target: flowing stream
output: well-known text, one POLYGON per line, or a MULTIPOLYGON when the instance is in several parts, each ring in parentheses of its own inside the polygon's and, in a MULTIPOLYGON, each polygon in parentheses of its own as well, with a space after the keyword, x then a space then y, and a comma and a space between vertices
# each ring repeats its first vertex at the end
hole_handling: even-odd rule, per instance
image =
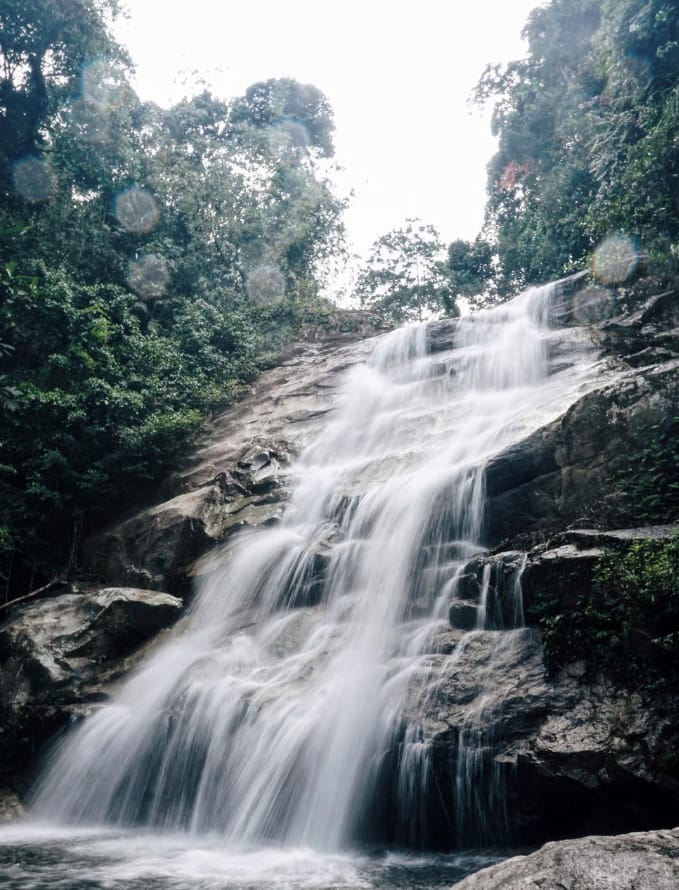
MULTIPOLYGON (((365 861, 348 853, 364 844, 427 844, 426 790, 431 776, 430 747, 424 728, 425 695, 413 713, 413 682, 427 668, 438 637, 448 626, 448 611, 464 562, 482 550, 485 517, 484 468, 491 457, 559 414, 589 382, 596 356, 581 330, 553 331, 547 325, 554 288, 530 290, 506 305, 460 320, 451 351, 428 356, 425 325, 407 327, 378 340, 370 361, 347 372, 340 407, 295 465, 293 495, 279 524, 243 534, 229 544, 176 633, 122 688, 117 696, 70 734, 53 756, 35 790, 32 812, 36 832, 59 826, 42 852, 59 849, 62 861, 95 862, 112 862, 129 877, 108 884, 64 879, 63 887, 213 887, 209 880, 180 883, 132 868, 148 831, 176 865, 194 850, 194 875, 214 865, 225 887, 438 886, 484 864, 488 859, 440 859, 435 880, 425 858, 396 866, 398 858, 365 861), (257 851, 267 877, 246 867, 247 857, 257 851), (129 855, 116 859, 116 839, 125 838, 129 855)), ((486 819, 480 810, 502 795, 501 787, 480 791, 479 751, 484 735, 482 702, 461 732, 455 808, 462 838, 467 823, 486 819)), ((505 629, 494 628, 500 650, 520 635, 520 578, 516 577, 516 619, 505 629)), ((493 626, 482 595, 475 628, 458 645, 493 626)), ((20 865, 13 888, 25 888, 20 865)))

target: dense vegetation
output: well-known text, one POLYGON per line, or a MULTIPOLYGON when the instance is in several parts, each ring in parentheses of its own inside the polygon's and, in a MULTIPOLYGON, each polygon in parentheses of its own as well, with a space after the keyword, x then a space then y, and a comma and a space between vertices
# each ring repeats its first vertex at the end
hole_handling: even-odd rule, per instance
POLYGON ((527 57, 503 67, 489 66, 477 88, 476 99, 494 102, 493 128, 499 139, 499 150, 490 163, 485 229, 474 243, 455 242, 450 246, 449 263, 456 294, 470 296, 482 292, 487 300, 501 298, 527 284, 542 283, 592 263, 594 271, 608 284, 625 279, 640 259, 646 271, 660 278, 676 274, 679 260, 679 4, 674 0, 555 0, 531 12, 524 34, 527 44, 527 57))
POLYGON ((653 426, 649 429, 650 441, 642 450, 631 455, 629 464, 619 473, 615 482, 615 494, 619 503, 613 511, 613 521, 621 526, 642 523, 668 523, 679 521, 679 417, 670 415, 666 423, 653 426))
POLYGON ((332 112, 320 90, 286 79, 254 84, 243 97, 226 104, 205 91, 167 110, 140 102, 128 84, 130 61, 111 36, 109 24, 119 12, 116 0, 6 0, 0 10, 0 588, 4 598, 37 586, 74 561, 81 533, 159 476, 209 409, 228 402, 307 314, 315 312, 324 271, 342 248, 341 202, 332 194, 324 171, 332 152, 332 112))
MULTIPOLYGON (((325 172, 332 156, 332 112, 320 90, 285 79, 255 84, 239 99, 224 102, 204 91, 167 110, 139 101, 129 85, 130 61, 108 28, 120 9, 116 0, 5 0, 0 10, 0 582, 8 596, 41 583, 74 561, 81 534, 160 475, 208 411, 231 400, 302 319, 322 309, 318 295, 330 262, 342 252, 341 202, 332 194, 325 172)), ((412 220, 379 239, 358 281, 357 297, 396 323, 442 311, 454 315, 458 296, 481 302, 504 298, 519 287, 559 276, 589 263, 608 285, 624 281, 639 264, 658 277, 676 275, 679 262, 679 15, 677 0, 554 0, 532 12, 525 29, 527 56, 502 68, 489 66, 477 89, 478 101, 495 101, 494 124, 500 147, 490 165, 485 229, 473 243, 454 241, 445 253, 434 228, 412 220)))
POLYGON ((580 579, 564 578, 540 593, 533 607, 533 615, 542 629, 546 664, 553 671, 576 659, 586 659, 590 671, 600 671, 623 685, 655 691, 675 691, 679 682, 679 535, 668 539, 651 539, 635 543, 623 554, 612 551, 598 559, 591 588, 580 579))

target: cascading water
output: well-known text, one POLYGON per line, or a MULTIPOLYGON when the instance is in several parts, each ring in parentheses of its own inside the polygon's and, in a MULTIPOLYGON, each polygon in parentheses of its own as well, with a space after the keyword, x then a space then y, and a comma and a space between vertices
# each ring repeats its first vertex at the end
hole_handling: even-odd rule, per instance
MULTIPOLYGON (((550 374, 550 333, 546 324, 552 290, 531 290, 505 306, 460 320, 453 351, 427 356, 425 326, 408 327, 379 340, 371 360, 347 373, 342 406, 296 465, 293 497, 279 525, 244 534, 228 547, 175 636, 124 687, 115 700, 85 721, 57 751, 36 789, 33 811, 40 818, 68 824, 144 825, 173 831, 216 832, 234 847, 276 843, 335 850, 366 837, 386 782, 395 808, 380 836, 415 843, 427 840, 425 789, 431 774, 428 743, 421 719, 403 707, 414 679, 426 670, 464 562, 481 549, 484 519, 484 468, 490 458, 561 412, 581 386, 593 356, 584 346, 550 374)), ((458 821, 479 819, 476 789, 483 717, 482 707, 462 734, 456 793, 458 821)), ((489 626, 489 604, 482 600, 477 625, 458 646, 489 626)))

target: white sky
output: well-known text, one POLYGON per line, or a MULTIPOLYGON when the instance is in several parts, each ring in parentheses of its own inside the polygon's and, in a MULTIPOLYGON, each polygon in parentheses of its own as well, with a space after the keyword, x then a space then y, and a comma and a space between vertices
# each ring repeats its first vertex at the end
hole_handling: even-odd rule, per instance
POLYGON ((511 60, 524 54, 520 33, 530 10, 540 3, 535 0, 301 0, 125 0, 131 16, 115 28, 118 38, 127 46, 137 67, 136 89, 141 98, 168 105, 203 88, 200 80, 222 99, 240 95, 252 83, 272 77, 291 77, 322 89, 335 112, 336 159, 343 168, 342 189, 356 192, 346 216, 347 230, 356 249, 364 254, 372 241, 412 216, 436 226, 445 242, 458 238, 472 239, 481 227, 485 197, 485 168, 494 151, 488 115, 469 108, 467 100, 486 63, 511 60))

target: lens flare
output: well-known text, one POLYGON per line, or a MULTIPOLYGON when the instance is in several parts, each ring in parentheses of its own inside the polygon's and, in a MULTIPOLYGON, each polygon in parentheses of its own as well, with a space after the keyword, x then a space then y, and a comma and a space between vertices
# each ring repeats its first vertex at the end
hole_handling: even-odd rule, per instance
POLYGON ((124 78, 124 74, 110 62, 104 59, 96 59, 89 63, 83 70, 81 78, 82 93, 83 97, 101 108, 112 109, 119 108, 124 105, 129 95, 130 89, 124 78))
POLYGON ((108 141, 110 137, 110 115, 108 111, 89 99, 81 97, 71 107, 71 124, 76 130, 79 137, 85 141, 92 143, 100 143, 108 141))
POLYGON ((251 301, 258 306, 281 298, 285 293, 285 280, 278 266, 264 262, 255 267, 248 275, 246 287, 251 301))
POLYGON ((114 213, 119 223, 126 231, 136 234, 147 233, 153 230, 158 223, 160 212, 152 195, 143 189, 135 186, 123 192, 116 198, 114 213))
POLYGON ((40 203, 49 199, 53 191, 55 182, 54 175, 47 161, 33 156, 28 156, 17 161, 13 169, 13 184, 15 189, 22 198, 30 203, 40 203))
POLYGON ((638 265, 639 253, 634 240, 629 236, 623 233, 615 233, 606 238, 594 251, 592 263, 592 271, 596 278, 605 284, 619 284, 627 280, 633 273, 638 265))
POLYGON ((127 281, 132 290, 144 299, 156 299, 163 296, 166 292, 170 281, 170 272, 167 261, 161 254, 146 254, 131 262, 129 266, 127 281))

